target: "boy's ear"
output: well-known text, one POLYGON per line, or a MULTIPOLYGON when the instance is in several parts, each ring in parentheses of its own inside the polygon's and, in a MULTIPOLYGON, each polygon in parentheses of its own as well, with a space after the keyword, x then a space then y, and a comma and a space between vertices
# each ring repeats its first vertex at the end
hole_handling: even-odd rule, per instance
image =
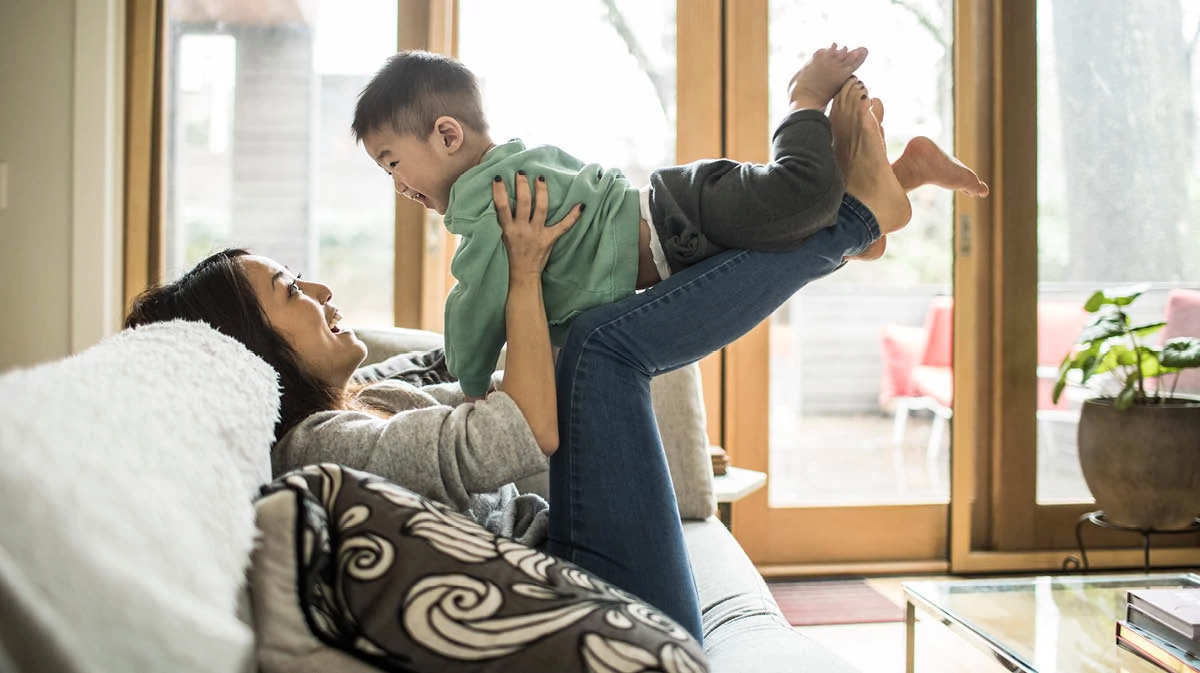
POLYGON ((434 126, 433 139, 435 143, 449 154, 454 154, 464 145, 465 139, 463 126, 455 118, 448 116, 441 116, 435 120, 434 126))

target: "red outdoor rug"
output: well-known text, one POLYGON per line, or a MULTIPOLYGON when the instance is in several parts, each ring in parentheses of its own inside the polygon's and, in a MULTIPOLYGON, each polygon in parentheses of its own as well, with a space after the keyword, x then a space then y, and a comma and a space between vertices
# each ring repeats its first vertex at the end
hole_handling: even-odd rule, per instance
POLYGON ((904 620, 904 610, 861 580, 839 580, 835 581, 800 581, 768 582, 769 587, 784 615, 793 626, 895 622, 904 620))

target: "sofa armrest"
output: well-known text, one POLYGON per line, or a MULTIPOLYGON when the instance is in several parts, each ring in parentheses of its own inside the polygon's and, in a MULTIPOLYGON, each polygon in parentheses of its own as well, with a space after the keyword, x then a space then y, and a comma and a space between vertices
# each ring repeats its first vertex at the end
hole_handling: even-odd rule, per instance
MULTIPOLYGON (((682 519, 706 519, 716 511, 716 501, 713 492, 711 459, 709 455, 706 418, 699 367, 694 364, 655 378, 651 385, 652 401, 675 490, 682 519)), ((427 350, 442 346, 442 335, 431 331, 403 328, 363 328, 354 330, 367 346, 368 354, 363 366, 373 364, 394 355, 415 350, 427 350)), ((518 483, 520 489, 546 495, 547 486, 546 475, 542 474, 518 483)))
POLYGON ((417 329, 394 327, 392 328, 354 328, 355 333, 364 343, 368 349, 367 357, 359 366, 365 366, 377 363, 395 355, 412 351, 425 351, 443 346, 443 336, 435 332, 417 329))

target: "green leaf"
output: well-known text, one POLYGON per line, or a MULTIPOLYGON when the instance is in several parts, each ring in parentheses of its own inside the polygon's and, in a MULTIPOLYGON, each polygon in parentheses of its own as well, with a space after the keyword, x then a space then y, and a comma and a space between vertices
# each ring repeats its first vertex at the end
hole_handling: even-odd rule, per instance
POLYGON ((1099 369, 1104 362, 1103 358, 1097 353, 1088 352, 1080 363, 1079 368, 1081 372, 1081 383, 1085 383, 1094 375, 1108 370, 1106 369, 1099 369))
POLYGON ((1137 285, 1113 288, 1095 292, 1085 303, 1084 309, 1089 312, 1095 312, 1105 305, 1124 306, 1130 304, 1148 289, 1148 285, 1141 284, 1137 285))
POLYGON ((1105 289, 1103 292, 1112 303, 1118 306, 1122 306, 1129 305, 1145 292, 1149 290, 1149 285, 1144 283, 1105 289))
POLYGON ((1111 303, 1102 291, 1097 291, 1091 295, 1085 303, 1084 306, 1086 312, 1093 313, 1100 309, 1103 305, 1111 303))
POLYGON ((1131 377, 1125 384, 1115 400, 1115 407, 1119 410, 1127 410, 1132 406, 1135 398, 1135 380, 1131 377))
POLYGON ((1120 306, 1129 305, 1150 288, 1145 284, 1139 284, 1137 285, 1105 290, 1104 293, 1115 305, 1120 306))
POLYGON ((1066 379, 1065 374, 1062 374, 1055 383, 1052 394, 1052 400, 1056 405, 1066 385, 1066 379))
POLYGON ((1091 369, 1090 373, 1085 369, 1085 374, 1089 379, 1091 375, 1101 374, 1108 372, 1123 366, 1129 366, 1134 365, 1136 361, 1136 357, 1133 351, 1124 345, 1118 344, 1114 344, 1107 349, 1102 356, 1098 358, 1095 364, 1091 369))
POLYGON ((1066 385, 1068 376, 1073 367, 1073 362, 1072 353, 1068 352, 1063 358, 1058 368, 1058 372, 1055 384, 1052 393, 1052 401, 1057 404, 1060 396, 1066 385))
POLYGON ((1130 328, 1130 332, 1139 337, 1150 335, 1162 329, 1167 324, 1164 322, 1158 322, 1156 323, 1151 323, 1130 328))
POLYGON ((1124 314, 1117 311, 1107 311, 1095 317, 1088 325, 1084 327, 1077 339, 1077 343, 1090 345, 1097 342, 1102 342, 1110 338, 1123 335, 1126 330, 1126 323, 1124 314))
POLYGON ((1100 354, 1104 342, 1095 342, 1086 345, 1086 348, 1077 351, 1074 356, 1073 366, 1080 367, 1086 366, 1090 362, 1096 359, 1100 354))
POLYGON ((1095 369, 1101 362, 1099 355, 1100 353, 1102 342, 1095 342, 1090 344, 1085 348, 1076 352, 1068 364, 1066 364, 1066 371, 1060 365, 1060 378, 1065 380, 1067 371, 1074 369, 1079 370, 1081 374, 1081 383, 1085 383, 1093 374, 1095 369))
POLYGON ((1140 355, 1140 367, 1143 377, 1152 378, 1176 371, 1174 368, 1163 366, 1160 360, 1160 352, 1158 348, 1148 346, 1138 347, 1137 351, 1140 355))
POLYGON ((1133 349, 1118 344, 1110 347, 1101 359, 1101 362, 1094 373, 1103 373, 1121 367, 1141 367, 1144 376, 1156 376, 1163 373, 1159 356, 1159 348, 1148 346, 1143 346, 1133 349))
POLYGON ((1169 340, 1162 346, 1160 360, 1162 365, 1175 368, 1185 368, 1200 367, 1200 338, 1192 337, 1177 337, 1169 340))

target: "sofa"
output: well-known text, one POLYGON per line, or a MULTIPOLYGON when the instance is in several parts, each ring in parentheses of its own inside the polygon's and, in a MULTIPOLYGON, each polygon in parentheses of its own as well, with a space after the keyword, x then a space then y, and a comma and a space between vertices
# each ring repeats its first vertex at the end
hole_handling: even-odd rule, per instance
MULTIPOLYGON (((201 324, 177 322, 122 332, 73 357, 0 375, 0 502, 7 513, 0 537, 0 671, 257 671, 263 652, 255 628, 256 604, 261 614, 263 596, 251 596, 246 579, 258 535, 252 501, 269 478, 268 450, 278 403, 274 371, 238 344, 201 324)), ((693 366, 656 379, 653 393, 703 609, 704 649, 710 671, 749 673, 853 670, 830 652, 788 626, 764 582, 729 531, 716 519, 698 370, 693 366)), ((441 336, 416 330, 361 330, 373 363, 399 352, 436 347, 441 336)), ((545 492, 544 474, 520 486, 545 492)))

